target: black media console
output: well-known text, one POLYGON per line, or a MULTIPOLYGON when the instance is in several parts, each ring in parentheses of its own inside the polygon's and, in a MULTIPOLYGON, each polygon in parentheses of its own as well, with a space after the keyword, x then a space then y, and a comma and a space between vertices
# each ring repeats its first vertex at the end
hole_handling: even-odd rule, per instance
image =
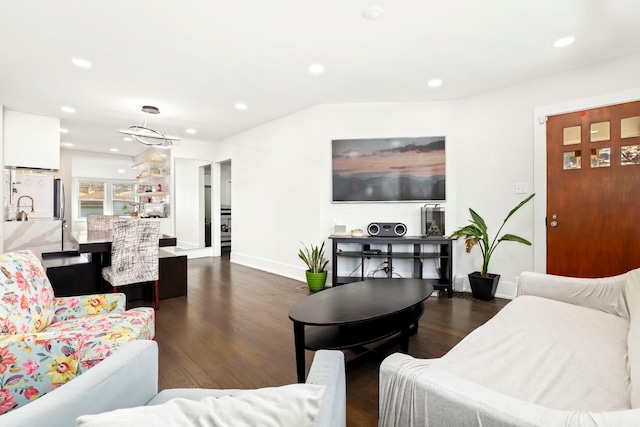
POLYGON ((377 278, 393 278, 393 260, 408 259, 413 261, 413 278, 423 279, 423 262, 428 259, 439 260, 440 264, 439 273, 440 279, 430 279, 435 290, 445 290, 449 298, 453 296, 452 277, 452 239, 444 237, 422 237, 418 236, 390 237, 342 237, 330 236, 333 242, 332 259, 332 271, 333 285, 341 285, 357 281, 367 280, 371 278, 365 276, 365 259, 376 259, 381 262, 386 262, 388 267, 384 277, 380 276, 377 278), (354 271, 354 275, 346 276, 338 276, 338 261, 345 258, 353 258, 360 259, 359 272, 354 271), (413 245, 413 252, 398 250, 398 245, 413 245), (349 244, 350 248, 340 248, 341 245, 349 244), (392 250, 396 244, 396 251, 392 250))

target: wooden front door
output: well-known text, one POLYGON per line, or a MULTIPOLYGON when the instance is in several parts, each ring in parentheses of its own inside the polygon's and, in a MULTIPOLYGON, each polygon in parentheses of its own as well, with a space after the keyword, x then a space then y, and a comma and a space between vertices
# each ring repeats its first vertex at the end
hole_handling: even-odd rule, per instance
POLYGON ((548 117, 547 126, 547 273, 579 277, 602 277, 614 275, 640 267, 640 101, 548 117))

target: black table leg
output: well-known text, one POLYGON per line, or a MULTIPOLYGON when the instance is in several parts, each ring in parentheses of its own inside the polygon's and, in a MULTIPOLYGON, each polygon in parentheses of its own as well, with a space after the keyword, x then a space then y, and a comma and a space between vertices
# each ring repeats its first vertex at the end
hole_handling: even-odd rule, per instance
POLYGON ((305 361, 305 345, 304 328, 304 324, 299 322, 294 321, 294 331, 295 353, 296 357, 297 379, 298 383, 304 383, 305 379, 306 362, 305 361))
POLYGON ((102 271, 103 263, 102 256, 103 254, 99 252, 95 253, 91 253, 91 260, 95 266, 95 271, 96 289, 97 293, 104 293, 104 288, 102 280, 102 271))
POLYGON ((410 329, 410 323, 408 323, 402 327, 400 337, 400 349, 402 353, 408 354, 409 345, 410 329))

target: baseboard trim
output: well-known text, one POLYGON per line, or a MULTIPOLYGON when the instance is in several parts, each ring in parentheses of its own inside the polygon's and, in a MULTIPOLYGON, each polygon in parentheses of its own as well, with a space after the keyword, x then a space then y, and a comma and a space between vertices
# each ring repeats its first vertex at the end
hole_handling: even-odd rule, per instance
POLYGON ((232 251, 230 254, 230 262, 240 265, 261 270, 270 273, 286 277, 297 281, 306 282, 305 275, 305 271, 304 267, 298 267, 287 264, 275 262, 267 259, 240 254, 232 251))

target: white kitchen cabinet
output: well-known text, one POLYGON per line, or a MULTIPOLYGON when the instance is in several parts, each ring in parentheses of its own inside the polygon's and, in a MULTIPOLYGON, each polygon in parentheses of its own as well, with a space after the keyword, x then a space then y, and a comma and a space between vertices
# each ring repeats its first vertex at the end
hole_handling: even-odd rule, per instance
POLYGON ((38 168, 39 169, 58 170, 60 165, 60 119, 56 118, 11 111, 5 109, 4 114, 4 167, 38 168))

